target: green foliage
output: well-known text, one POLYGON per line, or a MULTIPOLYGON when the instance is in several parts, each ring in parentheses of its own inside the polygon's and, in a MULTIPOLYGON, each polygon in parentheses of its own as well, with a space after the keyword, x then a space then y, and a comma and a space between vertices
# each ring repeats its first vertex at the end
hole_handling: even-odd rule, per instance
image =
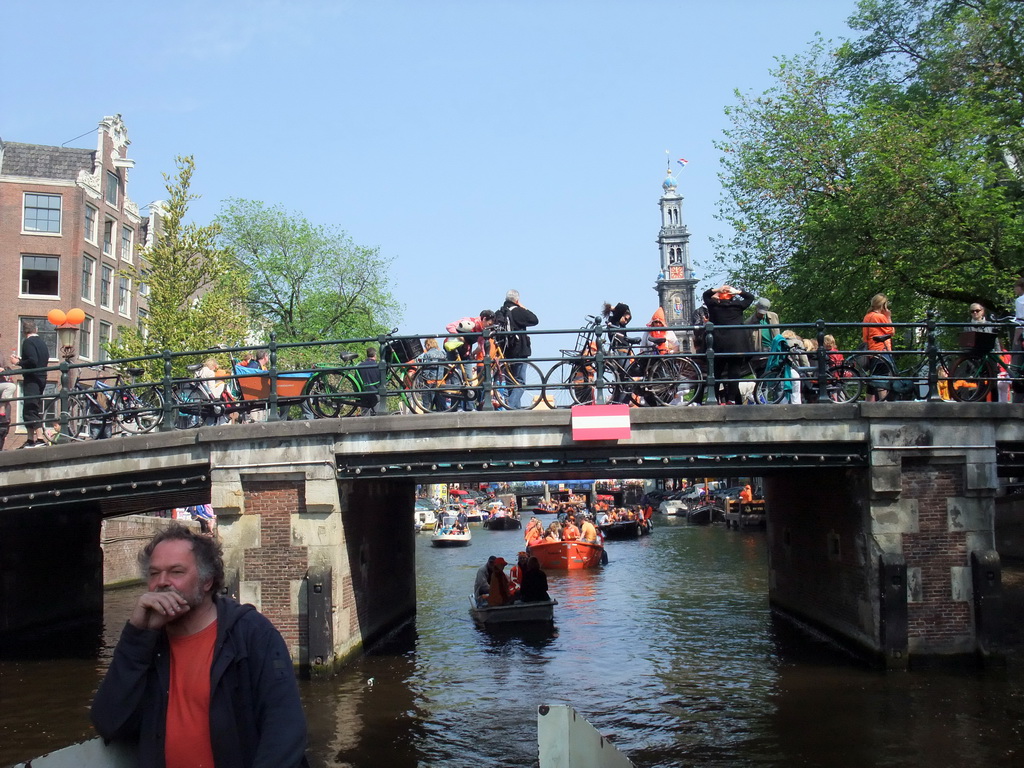
POLYGON ((1024 3, 997 0, 862 0, 850 24, 865 35, 833 49, 818 41, 807 53, 777 62, 774 87, 759 97, 738 94, 738 104, 727 111, 732 123, 718 147, 724 153, 719 217, 733 226, 733 236, 717 243, 717 257, 732 281, 771 298, 786 321, 859 321, 873 293, 885 292, 893 301, 894 321, 917 321, 932 307, 945 319, 961 320, 968 302, 979 301, 998 313, 1012 314, 1012 284, 1024 271, 1024 129, 1024 59, 1019 51, 1024 3))
MULTIPOLYGON (((227 201, 217 221, 222 228, 220 243, 232 250, 249 279, 248 306, 253 317, 261 318, 263 335, 275 334, 278 343, 327 341, 337 339, 371 337, 390 330, 397 325, 400 307, 389 291, 391 261, 380 256, 379 249, 356 245, 341 229, 314 224, 300 215, 257 201, 233 199, 227 201)), ((315 348, 282 350, 282 359, 296 365, 307 365, 320 359, 324 352, 315 348)))
MULTIPOLYGON (((201 227, 185 221, 189 203, 198 198, 189 192, 196 164, 191 156, 176 158, 178 172, 174 180, 164 174, 168 194, 151 249, 141 252, 140 264, 126 267, 122 272, 138 284, 148 285, 148 312, 140 327, 121 326, 116 340, 110 344, 109 352, 112 358, 126 358, 160 353, 164 350, 178 351, 207 349, 217 346, 237 346, 245 341, 249 324, 245 304, 247 283, 230 250, 218 247, 219 226, 214 224, 201 227)), ((163 376, 163 364, 157 361, 147 366, 147 373, 152 377, 163 376)), ((187 375, 184 367, 190 360, 179 359, 175 365, 175 375, 187 375)))

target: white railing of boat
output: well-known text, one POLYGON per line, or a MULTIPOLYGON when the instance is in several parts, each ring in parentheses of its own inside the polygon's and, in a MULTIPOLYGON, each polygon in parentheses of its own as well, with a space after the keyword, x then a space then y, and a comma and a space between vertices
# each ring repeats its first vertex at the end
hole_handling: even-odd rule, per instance
POLYGON ((537 718, 538 730, 539 768, 632 768, 634 764, 569 705, 539 705, 537 718))

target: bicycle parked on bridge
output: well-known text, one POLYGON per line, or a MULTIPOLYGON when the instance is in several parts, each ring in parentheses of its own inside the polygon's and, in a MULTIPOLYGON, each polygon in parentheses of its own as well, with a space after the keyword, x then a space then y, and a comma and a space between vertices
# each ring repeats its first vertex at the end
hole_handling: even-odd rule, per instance
MULTIPOLYGON (((343 366, 318 366, 311 376, 303 394, 317 418, 339 418, 365 413, 377 405, 379 385, 365 382, 360 367, 351 363, 359 357, 356 353, 341 351, 340 356, 343 366)), ((395 338, 398 328, 393 328, 381 346, 381 357, 386 366, 386 390, 399 398, 399 408, 411 412, 426 412, 410 389, 414 384, 415 367, 410 364, 423 350, 419 339, 395 338)))
POLYGON ((630 339, 631 346, 626 352, 610 351, 606 340, 607 332, 602 316, 590 315, 586 328, 580 329, 574 350, 560 350, 565 359, 555 364, 545 377, 544 396, 550 407, 562 408, 599 402, 604 392, 611 392, 613 398, 640 405, 667 405, 674 402, 684 405, 694 402, 703 391, 703 374, 691 358, 677 355, 635 354, 632 345, 638 343, 640 339, 630 339), (602 360, 600 373, 597 359, 600 353, 602 360))
POLYGON ((789 402, 812 402, 820 400, 836 403, 856 402, 860 397, 863 389, 863 377, 857 368, 847 363, 826 365, 824 369, 824 397, 819 399, 819 369, 817 360, 808 360, 805 351, 796 338, 792 340, 780 333, 773 338, 764 372, 755 384, 753 397, 756 404, 779 404, 789 402))
POLYGON ((412 377, 410 395, 418 412, 466 410, 478 407, 481 402, 489 368, 491 401, 495 410, 533 410, 544 400, 544 375, 532 361, 506 360, 496 337, 485 335, 486 363, 482 360, 433 361, 420 365, 412 377), (518 393, 519 407, 514 406, 513 393, 518 393))
MULTIPOLYGON (((163 419, 163 397, 157 385, 135 383, 135 379, 143 373, 143 368, 128 368, 129 382, 118 369, 111 375, 101 367, 92 366, 97 376, 90 379, 79 377, 69 392, 67 412, 58 414, 57 420, 63 422, 66 415, 67 430, 60 431, 56 437, 57 443, 62 439, 73 440, 104 439, 116 434, 137 434, 149 432, 158 427, 163 419)), ((56 412, 60 407, 60 398, 56 397, 52 400, 56 412)))
MULTIPOLYGON (((961 354, 949 364, 947 379, 951 396, 959 402, 982 402, 995 396, 999 379, 1006 378, 1011 387, 1016 384, 1018 388, 1024 375, 1018 349, 1013 354, 997 350, 999 335, 993 327, 983 330, 966 330, 959 335, 961 354), (1005 354, 1010 360, 1003 359, 1005 354)), ((1024 321, 1012 317, 992 318, 991 322, 1009 328, 1011 340, 1015 329, 1024 327, 1024 321)))

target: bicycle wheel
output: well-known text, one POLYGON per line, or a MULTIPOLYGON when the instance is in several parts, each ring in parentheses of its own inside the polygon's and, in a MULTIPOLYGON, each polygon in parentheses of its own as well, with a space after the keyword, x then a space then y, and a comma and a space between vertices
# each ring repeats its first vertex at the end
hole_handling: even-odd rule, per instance
POLYGON ((73 440, 103 439, 110 436, 110 426, 107 413, 88 395, 83 392, 70 394, 68 406, 68 437, 73 440))
POLYGON ((693 361, 685 358, 660 358, 655 360, 648 369, 643 387, 646 402, 651 405, 669 405, 677 401, 682 405, 688 405, 696 399, 701 391, 702 375, 693 361))
POLYGON ((547 408, 564 408, 582 404, 593 404, 598 402, 598 391, 603 388, 605 400, 611 400, 615 376, 606 368, 600 381, 597 380, 595 367, 591 361, 565 360, 556 364, 547 374, 545 378, 542 398, 547 408))
POLYGON ((150 432, 159 426, 163 418, 163 397, 159 388, 154 385, 134 388, 127 388, 121 391, 113 402, 115 410, 114 419, 119 428, 124 432, 135 434, 150 432))
POLYGON ((358 386, 354 379, 346 374, 321 372, 311 377, 305 389, 304 396, 308 398, 309 407, 317 418, 337 418, 350 416, 356 411, 358 386))
POLYGON ((795 381, 777 371, 769 371, 761 378, 757 380, 754 390, 754 403, 759 404, 779 404, 789 402, 791 398, 792 388, 800 385, 799 379, 795 381))
POLYGON ((466 388, 461 371, 454 365, 432 364, 418 370, 413 378, 413 387, 409 395, 418 412, 446 412, 451 411, 474 395, 473 391, 466 388))
POLYGON ((977 402, 984 401, 993 389, 996 376, 989 361, 985 357, 971 356, 965 356, 956 360, 953 364, 948 377, 948 383, 950 394, 954 400, 961 402, 977 402))
POLYGON ((860 398, 863 391, 863 383, 860 372, 853 366, 844 364, 830 367, 827 371, 826 388, 826 394, 828 401, 836 403, 843 403, 856 402, 860 398))
POLYGON ((539 368, 531 362, 513 363, 503 362, 496 366, 493 381, 493 390, 495 405, 499 409, 518 410, 531 410, 539 405, 543 399, 544 377, 539 368))
POLYGON ((204 400, 198 392, 195 385, 190 382, 183 382, 172 385, 172 397, 176 409, 175 420, 175 427, 179 429, 188 429, 197 428, 203 425, 203 406, 204 400))

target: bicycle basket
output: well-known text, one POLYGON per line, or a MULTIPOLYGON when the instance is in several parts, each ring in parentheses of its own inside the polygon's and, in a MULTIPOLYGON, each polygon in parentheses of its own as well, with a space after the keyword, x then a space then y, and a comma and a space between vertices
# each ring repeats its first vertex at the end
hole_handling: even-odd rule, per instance
POLYGON ((959 341, 960 347, 964 350, 968 350, 980 353, 986 353, 992 351, 994 348, 997 336, 995 333, 990 333, 974 331, 966 331, 959 334, 959 341))
POLYGON ((592 356, 596 354, 598 345, 595 337, 592 331, 581 331, 577 334, 577 338, 573 352, 579 356, 592 356))
POLYGON ((383 359, 387 362, 392 362, 409 363, 424 352, 421 340, 413 338, 411 339, 394 339, 385 343, 382 347, 382 351, 383 359))

